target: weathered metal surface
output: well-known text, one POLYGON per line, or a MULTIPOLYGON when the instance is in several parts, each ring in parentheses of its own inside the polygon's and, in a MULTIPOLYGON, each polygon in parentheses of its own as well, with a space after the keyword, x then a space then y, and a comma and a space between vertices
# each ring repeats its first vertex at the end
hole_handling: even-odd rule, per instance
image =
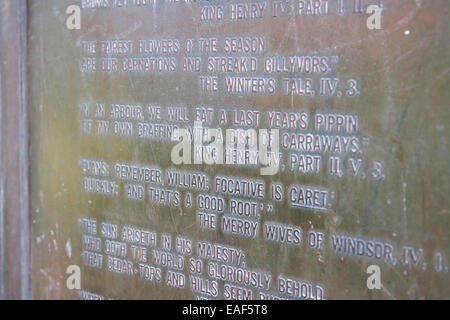
POLYGON ((1 1, 0 6, 0 114, 0 212, 0 299, 28 299, 30 295, 30 223, 28 214, 29 210, 28 169, 29 161, 28 155, 29 145, 28 91, 27 72, 27 14, 26 1, 20 0, 18 1, 1 1))
POLYGON ((416 299, 449 298, 448 266, 449 252, 449 128, 449 6, 447 0, 421 1, 382 1, 381 30, 368 29, 366 8, 379 1, 364 1, 360 9, 353 0, 332 1, 81 1, 81 29, 68 30, 66 9, 73 1, 50 0, 29 2, 30 33, 31 149, 32 292, 34 298, 188 299, 193 298, 229 299, 234 298, 416 299), (192 127, 197 117, 208 128, 278 129, 282 159, 275 175, 261 175, 262 164, 174 164, 170 152, 178 142, 170 141, 172 129, 192 127), (81 267, 81 290, 68 290, 66 270, 71 264, 81 267), (373 264, 381 268, 381 289, 369 289, 367 268, 373 264), (173 171, 184 175, 190 182, 178 184, 170 181, 173 171))

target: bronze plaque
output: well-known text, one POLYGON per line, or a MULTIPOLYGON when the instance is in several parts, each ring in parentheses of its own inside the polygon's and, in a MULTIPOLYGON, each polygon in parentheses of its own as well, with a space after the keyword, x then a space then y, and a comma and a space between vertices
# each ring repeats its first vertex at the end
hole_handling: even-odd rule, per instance
POLYGON ((33 298, 90 299, 449 299, 449 232, 449 4, 447 0, 363 0, 220 1, 92 0, 29 1, 29 61, 31 116, 31 158, 32 288, 33 298))

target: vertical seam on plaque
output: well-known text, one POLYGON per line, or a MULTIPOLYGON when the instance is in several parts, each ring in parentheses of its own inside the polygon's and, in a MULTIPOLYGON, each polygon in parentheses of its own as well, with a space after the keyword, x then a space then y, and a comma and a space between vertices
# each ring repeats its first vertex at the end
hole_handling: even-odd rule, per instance
MULTIPOLYGON (((5 299, 5 281, 4 254, 4 180, 5 182, 4 176, 5 170, 4 170, 3 133, 3 108, 2 85, 3 85, 2 78, 2 67, 3 63, 2 58, 2 50, 0 50, 0 299, 5 299)), ((0 44, 2 37, 2 10, 0 13, 0 44)))
POLYGON ((21 250, 21 295, 22 299, 28 299, 30 296, 30 240, 29 214, 29 156, 28 149, 29 145, 28 122, 28 75, 27 68, 28 64, 27 39, 27 7, 26 0, 21 0, 18 5, 17 10, 17 16, 19 37, 18 50, 19 59, 18 72, 19 77, 18 81, 19 89, 19 140, 20 138, 19 155, 20 212, 21 228, 20 244, 21 250))

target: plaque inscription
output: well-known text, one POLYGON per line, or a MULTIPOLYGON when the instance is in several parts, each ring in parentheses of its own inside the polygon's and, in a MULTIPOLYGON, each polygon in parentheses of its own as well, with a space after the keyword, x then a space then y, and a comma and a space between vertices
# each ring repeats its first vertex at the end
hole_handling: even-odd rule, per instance
POLYGON ((229 1, 83 0, 78 3, 81 13, 80 29, 66 29, 66 9, 72 1, 50 0, 37 2, 30 6, 30 77, 32 116, 32 150, 33 296, 37 298, 126 299, 399 299, 448 298, 449 221, 448 112, 449 92, 448 1, 367 1, 351 0, 229 1), (71 265, 81 266, 81 287, 74 291, 66 287, 66 268, 71 265), (374 264, 381 269, 381 285, 376 289, 369 287, 367 269, 374 264), (368 28, 368 6, 379 8, 381 29, 368 28))

